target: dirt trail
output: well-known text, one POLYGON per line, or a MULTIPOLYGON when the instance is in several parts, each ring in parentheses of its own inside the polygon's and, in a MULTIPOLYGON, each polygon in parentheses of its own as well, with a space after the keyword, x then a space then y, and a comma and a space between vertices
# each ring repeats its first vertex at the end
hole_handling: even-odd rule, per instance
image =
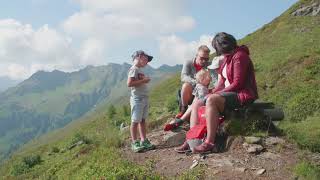
MULTIPOLYGON (((123 149, 123 156, 132 161, 139 164, 144 164, 148 162, 153 162, 155 171, 167 177, 174 177, 181 174, 189 169, 196 162, 198 162, 198 166, 203 166, 206 170, 206 177, 209 179, 213 178, 218 179, 295 179, 292 169, 298 160, 298 148, 294 145, 287 142, 275 145, 264 145, 264 151, 258 154, 252 154, 247 152, 243 145, 244 141, 242 137, 236 137, 227 152, 219 153, 214 153, 206 155, 192 154, 179 154, 175 152, 173 147, 168 147, 158 146, 157 149, 141 153, 133 153, 128 146, 123 149), (260 170, 265 172, 259 175, 256 173, 260 170)), ((165 133, 160 130, 155 130, 149 134, 151 142, 158 142, 162 140, 165 133)))

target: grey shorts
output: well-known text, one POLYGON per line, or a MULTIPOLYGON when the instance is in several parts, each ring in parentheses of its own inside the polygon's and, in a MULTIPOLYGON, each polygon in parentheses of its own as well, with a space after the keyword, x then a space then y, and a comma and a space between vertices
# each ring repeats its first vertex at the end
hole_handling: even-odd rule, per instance
POLYGON ((131 95, 130 99, 131 113, 131 121, 137 123, 142 121, 142 119, 146 120, 148 116, 148 110, 149 106, 148 97, 132 97, 131 95))
POLYGON ((218 94, 225 98, 225 110, 233 110, 238 108, 241 107, 240 101, 239 101, 237 93, 233 92, 223 92, 218 94))

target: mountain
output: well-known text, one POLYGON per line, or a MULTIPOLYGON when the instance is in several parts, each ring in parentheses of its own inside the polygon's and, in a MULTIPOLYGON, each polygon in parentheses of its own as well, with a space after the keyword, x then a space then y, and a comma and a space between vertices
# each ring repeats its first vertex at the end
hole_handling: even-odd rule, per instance
POLYGON ((10 87, 12 87, 18 84, 19 82, 19 81, 11 79, 8 77, 7 77, 3 76, 5 77, 0 77, 0 93, 4 91, 10 87))
MULTIPOLYGON (((126 85, 127 73, 131 65, 126 63, 121 65, 112 63, 105 66, 96 66, 98 67, 89 66, 76 72, 68 73, 56 70, 51 72, 39 71, 35 73, 28 79, 0 94, 0 160, 6 157, 24 143, 35 137, 57 128, 63 127, 71 121, 80 117, 97 106, 102 103, 111 103, 123 99, 129 95, 129 90, 126 85)), ((182 68, 178 66, 155 69, 149 66, 145 68, 145 73, 152 77, 151 86, 164 78, 174 74, 182 68)))

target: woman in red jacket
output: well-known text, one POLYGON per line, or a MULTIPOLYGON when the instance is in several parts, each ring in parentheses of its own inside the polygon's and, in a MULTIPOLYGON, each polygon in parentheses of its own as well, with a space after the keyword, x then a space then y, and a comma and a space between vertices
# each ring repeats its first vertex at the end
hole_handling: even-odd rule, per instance
MULTIPOLYGON (((193 149, 193 152, 200 153, 208 152, 213 150, 217 127, 219 122, 219 114, 224 112, 227 109, 233 110, 243 105, 253 102, 258 96, 255 77, 253 64, 249 56, 249 49, 245 46, 238 46, 235 38, 231 35, 224 32, 216 34, 212 42, 212 46, 216 51, 217 55, 224 55, 224 59, 219 71, 219 76, 221 77, 216 88, 207 96, 206 103, 206 112, 207 134, 207 138, 201 145, 197 146, 193 149)), ((192 113, 196 113, 201 103, 198 106, 195 101, 192 106, 192 113)), ((191 116, 191 124, 197 124, 197 116, 191 116)), ((184 143, 179 149, 188 149, 188 144, 184 143)))

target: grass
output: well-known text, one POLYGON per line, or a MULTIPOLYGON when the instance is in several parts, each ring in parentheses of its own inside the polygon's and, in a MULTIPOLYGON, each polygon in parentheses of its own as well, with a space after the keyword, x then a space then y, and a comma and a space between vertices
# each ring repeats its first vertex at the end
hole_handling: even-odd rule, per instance
POLYGON ((295 175, 302 179, 309 180, 318 180, 320 177, 320 167, 309 163, 310 162, 301 161, 303 162, 298 163, 294 169, 295 175))
POLYGON ((16 154, 11 160, 6 162, 4 166, 0 168, 0 173, 3 179, 15 178, 20 179, 104 179, 143 179, 147 177, 153 179, 158 179, 161 177, 146 167, 137 165, 136 165, 122 158, 120 153, 118 150, 123 144, 123 137, 120 135, 118 130, 111 125, 110 126, 111 120, 105 117, 97 116, 82 124, 76 131, 65 135, 65 137, 57 141, 38 146, 30 146, 16 154), (25 158, 30 156, 30 153, 41 157, 41 163, 28 168, 19 165, 25 158), (69 150, 68 147, 72 144, 82 139, 86 139, 87 143, 82 144, 69 150), (22 169, 18 174, 17 168, 26 168, 27 170, 22 169), (60 150, 52 153, 52 149, 58 149, 60 150))
POLYGON ((285 130, 287 133, 288 137, 294 140, 301 148, 308 149, 314 152, 319 152, 320 150, 320 123, 319 114, 315 114, 314 116, 310 117, 303 121, 295 123, 291 123, 287 121, 281 124, 281 128, 285 130))

